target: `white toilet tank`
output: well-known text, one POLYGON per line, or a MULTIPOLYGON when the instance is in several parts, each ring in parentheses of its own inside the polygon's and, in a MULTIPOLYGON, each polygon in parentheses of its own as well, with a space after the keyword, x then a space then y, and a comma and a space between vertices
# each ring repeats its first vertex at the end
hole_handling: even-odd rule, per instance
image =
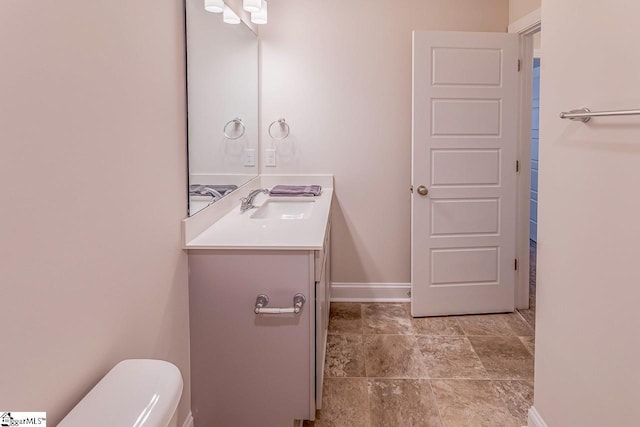
POLYGON ((122 361, 112 368, 57 426, 60 427, 172 427, 177 424, 175 412, 182 393, 183 381, 179 369, 174 365, 166 361, 147 359, 131 359, 122 361))

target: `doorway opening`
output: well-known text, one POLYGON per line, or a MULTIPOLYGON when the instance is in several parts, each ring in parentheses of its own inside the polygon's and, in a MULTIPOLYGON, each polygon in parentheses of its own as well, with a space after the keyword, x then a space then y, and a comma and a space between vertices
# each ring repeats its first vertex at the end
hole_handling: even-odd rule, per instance
POLYGON ((518 309, 520 313, 531 327, 535 329, 536 287, 537 232, 538 192, 539 144, 539 117, 540 95, 540 70, 541 62, 539 46, 540 32, 534 34, 534 53, 532 75, 531 127, 530 148, 530 184, 529 201, 530 205, 529 214, 529 271, 528 284, 529 288, 528 299, 529 307, 518 309))
POLYGON ((536 290, 538 229, 537 217, 539 197, 538 198, 539 142, 540 80, 542 63, 541 34, 541 17, 540 10, 536 10, 509 28, 509 32, 520 34, 521 71, 520 82, 520 132, 519 145, 520 173, 518 179, 518 197, 517 256, 520 268, 517 274, 516 299, 516 307, 518 311, 531 327, 535 329, 536 290))

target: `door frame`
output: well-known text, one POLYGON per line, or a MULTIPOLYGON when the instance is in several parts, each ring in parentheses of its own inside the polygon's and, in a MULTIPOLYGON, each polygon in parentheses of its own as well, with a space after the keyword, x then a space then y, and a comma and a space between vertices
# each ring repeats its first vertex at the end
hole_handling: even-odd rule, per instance
POLYGON ((534 49, 533 48, 533 35, 541 30, 541 9, 539 8, 508 26, 508 32, 518 34, 520 39, 519 45, 521 68, 519 75, 519 100, 518 129, 517 156, 520 162, 520 169, 517 175, 516 192, 516 256, 518 260, 518 270, 516 274, 515 291, 515 308, 524 309, 529 308, 529 237, 530 210, 531 136, 532 90, 534 49))

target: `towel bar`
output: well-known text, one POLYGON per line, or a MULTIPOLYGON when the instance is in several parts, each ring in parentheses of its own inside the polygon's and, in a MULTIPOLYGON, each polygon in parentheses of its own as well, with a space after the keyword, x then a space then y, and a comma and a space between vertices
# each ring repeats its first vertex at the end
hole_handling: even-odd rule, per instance
POLYGON ((257 314, 299 314, 306 301, 306 297, 300 293, 296 293, 293 298, 293 306, 284 308, 280 307, 267 307, 269 300, 268 296, 265 294, 260 294, 256 299, 254 311, 257 314))
POLYGON ((593 112, 586 108, 581 108, 583 109, 572 110, 568 112, 560 112, 560 119, 568 119, 576 121, 581 121, 585 123, 589 121, 593 117, 623 116, 640 115, 640 110, 629 110, 609 111, 593 112))

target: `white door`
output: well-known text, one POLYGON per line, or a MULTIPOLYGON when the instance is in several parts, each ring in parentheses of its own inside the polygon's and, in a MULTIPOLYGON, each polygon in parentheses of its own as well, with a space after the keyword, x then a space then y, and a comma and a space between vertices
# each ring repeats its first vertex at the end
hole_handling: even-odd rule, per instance
POLYGON ((518 40, 516 34, 490 33, 414 31, 413 36, 412 256, 412 316, 427 316, 514 311, 517 120, 518 98, 517 74, 518 60, 518 40))

